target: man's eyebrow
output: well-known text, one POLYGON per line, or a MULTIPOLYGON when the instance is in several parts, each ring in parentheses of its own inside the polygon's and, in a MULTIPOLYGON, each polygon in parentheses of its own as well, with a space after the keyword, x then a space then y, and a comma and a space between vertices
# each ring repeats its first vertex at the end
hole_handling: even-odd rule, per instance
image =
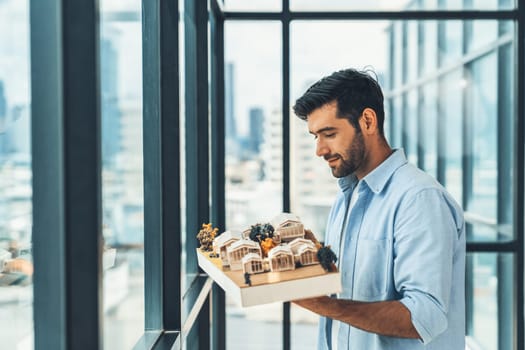
POLYGON ((316 131, 313 131, 309 130, 309 133, 313 135, 315 135, 319 134, 323 132, 336 130, 338 128, 334 127, 328 126, 323 128, 322 128, 316 131))

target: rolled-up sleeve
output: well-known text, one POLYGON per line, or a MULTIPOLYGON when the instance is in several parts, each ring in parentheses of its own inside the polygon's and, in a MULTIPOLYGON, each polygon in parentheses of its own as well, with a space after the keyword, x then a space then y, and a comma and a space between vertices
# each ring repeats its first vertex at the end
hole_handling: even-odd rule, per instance
POLYGON ((410 312, 413 325, 419 334, 424 345, 431 342, 434 338, 446 330, 448 326, 447 315, 449 308, 453 269, 454 247, 458 238, 455 217, 441 191, 437 189, 424 189, 401 202, 396 215, 394 233, 394 280, 396 290, 401 296, 400 302, 407 307, 410 312))

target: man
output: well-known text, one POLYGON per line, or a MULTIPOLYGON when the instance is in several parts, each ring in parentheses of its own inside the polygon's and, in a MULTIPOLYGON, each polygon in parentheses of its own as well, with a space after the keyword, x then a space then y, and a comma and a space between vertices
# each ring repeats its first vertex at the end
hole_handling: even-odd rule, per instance
POLYGON ((343 289, 339 295, 297 300, 296 304, 321 315, 318 349, 335 349, 368 350, 391 349, 409 350, 418 349, 463 350, 465 325, 464 308, 465 228, 462 210, 442 186, 430 176, 408 163, 402 149, 392 150, 384 135, 383 126, 384 118, 383 95, 378 83, 367 72, 348 69, 333 73, 314 84, 296 102, 294 109, 296 115, 307 122, 309 131, 316 139, 316 154, 326 160, 334 176, 338 178, 340 189, 328 219, 325 242, 337 254, 343 289))

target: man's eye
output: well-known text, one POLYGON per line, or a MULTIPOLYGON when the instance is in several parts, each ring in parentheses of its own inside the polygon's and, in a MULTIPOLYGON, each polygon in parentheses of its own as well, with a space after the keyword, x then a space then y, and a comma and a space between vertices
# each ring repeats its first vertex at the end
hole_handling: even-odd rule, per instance
POLYGON ((327 138, 331 138, 335 136, 337 134, 333 133, 328 133, 330 134, 325 134, 326 139, 327 138))

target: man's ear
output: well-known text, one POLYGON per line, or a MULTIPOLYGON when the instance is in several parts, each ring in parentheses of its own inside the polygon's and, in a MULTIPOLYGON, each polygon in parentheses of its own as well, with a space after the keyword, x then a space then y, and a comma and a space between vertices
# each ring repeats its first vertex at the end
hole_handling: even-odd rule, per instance
POLYGON ((362 113, 361 117, 359 120, 362 132, 370 135, 376 133, 377 129, 377 117, 376 113, 373 109, 369 108, 365 108, 362 113))

